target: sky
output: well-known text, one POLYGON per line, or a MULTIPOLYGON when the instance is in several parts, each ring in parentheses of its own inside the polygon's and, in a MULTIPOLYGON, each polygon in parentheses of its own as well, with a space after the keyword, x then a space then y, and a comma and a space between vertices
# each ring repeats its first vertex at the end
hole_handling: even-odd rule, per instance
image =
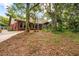
POLYGON ((2 16, 6 16, 6 14, 5 14, 7 11, 6 7, 7 9, 7 6, 9 6, 13 3, 0 3, 0 15, 2 16))
POLYGON ((43 17, 44 13, 42 12, 38 12, 37 11, 36 16, 38 19, 43 17))
MULTIPOLYGON (((6 16, 6 14, 5 14, 7 11, 6 7, 11 5, 13 3, 0 3, 0 15, 2 16, 6 16)), ((35 14, 38 16, 36 17, 40 18, 44 15, 43 14, 42 12, 39 12, 35 14)))
POLYGON ((6 16, 5 13, 6 13, 6 9, 3 3, 2 5, 0 2, 0 15, 2 16, 6 16))
POLYGON ((17 2, 20 3, 18 2, 22 3, 26 3, 24 2, 31 3, 79 3, 79 0, 1 0, 0 3, 13 3, 11 2, 15 3, 17 2))

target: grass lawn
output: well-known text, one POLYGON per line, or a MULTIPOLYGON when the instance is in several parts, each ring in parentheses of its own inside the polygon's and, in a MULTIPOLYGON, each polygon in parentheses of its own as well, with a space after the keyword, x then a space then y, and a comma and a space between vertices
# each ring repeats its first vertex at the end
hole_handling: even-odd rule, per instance
POLYGON ((37 56, 39 55, 44 56, 42 55, 46 56, 51 55, 51 56, 55 55, 59 56, 59 55, 63 56, 64 54, 64 56, 69 55, 67 56, 72 55, 70 56, 75 55, 73 56, 77 55, 75 56, 79 55, 79 33, 66 32, 62 33, 53 33, 40 31, 39 32, 35 32, 25 33, 25 32, 12 37, 12 38, 9 39, 5 41, 0 43, 0 55, 13 55, 11 56, 16 55, 31 55, 29 56, 36 55, 34 56, 38 55, 37 56))
POLYGON ((57 35, 54 35, 58 37, 59 36, 63 36, 77 43, 79 43, 79 31, 78 33, 70 32, 65 32, 61 33, 54 33, 57 35))

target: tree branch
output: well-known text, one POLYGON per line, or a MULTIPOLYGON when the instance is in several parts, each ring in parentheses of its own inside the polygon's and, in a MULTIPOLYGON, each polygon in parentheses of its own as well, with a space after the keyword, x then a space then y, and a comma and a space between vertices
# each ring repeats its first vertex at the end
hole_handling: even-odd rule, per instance
POLYGON ((35 8, 35 7, 39 5, 39 3, 36 4, 32 7, 29 9, 31 10, 35 8))

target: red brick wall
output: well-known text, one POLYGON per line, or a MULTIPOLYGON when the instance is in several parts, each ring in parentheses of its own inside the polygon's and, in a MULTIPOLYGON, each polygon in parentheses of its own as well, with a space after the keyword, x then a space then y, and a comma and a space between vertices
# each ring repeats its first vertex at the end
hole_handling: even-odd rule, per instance
POLYGON ((18 30, 18 23, 13 23, 15 24, 11 24, 11 29, 14 30, 18 30))

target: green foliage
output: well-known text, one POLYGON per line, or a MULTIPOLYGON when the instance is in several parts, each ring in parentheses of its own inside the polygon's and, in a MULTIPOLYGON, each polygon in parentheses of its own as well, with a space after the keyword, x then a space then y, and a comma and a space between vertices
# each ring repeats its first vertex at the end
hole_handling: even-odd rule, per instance
POLYGON ((65 31, 67 32, 64 32, 57 35, 61 35, 62 37, 62 35, 67 38, 71 38, 71 40, 77 43, 79 43, 79 32, 75 33, 76 32, 65 31))
MULTIPOLYGON (((73 32, 79 32, 79 4, 74 4, 76 3, 70 4, 65 4, 67 3, 61 4, 62 3, 50 4, 49 2, 49 6, 47 3, 46 7, 44 6, 47 12, 46 12, 44 16, 45 16, 52 19, 52 24, 47 27, 49 28, 46 28, 46 31, 55 32, 53 31, 58 31, 63 32, 69 30, 73 32), (52 8, 53 8, 53 12, 52 9, 52 8), (50 7, 52 6, 54 7, 50 7)), ((39 11, 43 11, 45 9, 42 8, 41 10, 41 5, 42 5, 44 4, 40 4, 36 3, 38 4, 34 3, 30 4, 31 3, 26 4, 28 3, 14 3, 12 6, 7 8, 8 10, 7 16, 8 15, 14 18, 26 19, 27 23, 29 22, 29 17, 31 17, 36 20, 35 12, 39 11)))
POLYGON ((7 26, 7 30, 10 31, 12 31, 12 28, 9 26, 7 26))
POLYGON ((0 25, 3 26, 7 26, 8 25, 8 21, 9 21, 7 17, 0 16, 0 25))
POLYGON ((25 19, 26 11, 26 7, 25 3, 14 3, 11 7, 14 12, 15 13, 17 18, 25 19))
POLYGON ((9 16, 13 17, 11 18, 16 18, 16 14, 13 9, 13 7, 7 7, 7 11, 6 15, 9 16))
POLYGON ((55 32, 55 30, 58 31, 62 31, 60 32, 67 30, 69 30, 75 32, 79 32, 79 11, 78 13, 79 7, 78 8, 79 4, 60 4, 56 3, 58 4, 53 4, 55 10, 53 12, 49 11, 47 11, 47 15, 50 17, 51 17, 53 24, 52 22, 53 26, 52 24, 53 27, 51 28, 51 32, 53 28, 55 32), (55 25, 54 26, 54 24, 55 24, 55 25))

